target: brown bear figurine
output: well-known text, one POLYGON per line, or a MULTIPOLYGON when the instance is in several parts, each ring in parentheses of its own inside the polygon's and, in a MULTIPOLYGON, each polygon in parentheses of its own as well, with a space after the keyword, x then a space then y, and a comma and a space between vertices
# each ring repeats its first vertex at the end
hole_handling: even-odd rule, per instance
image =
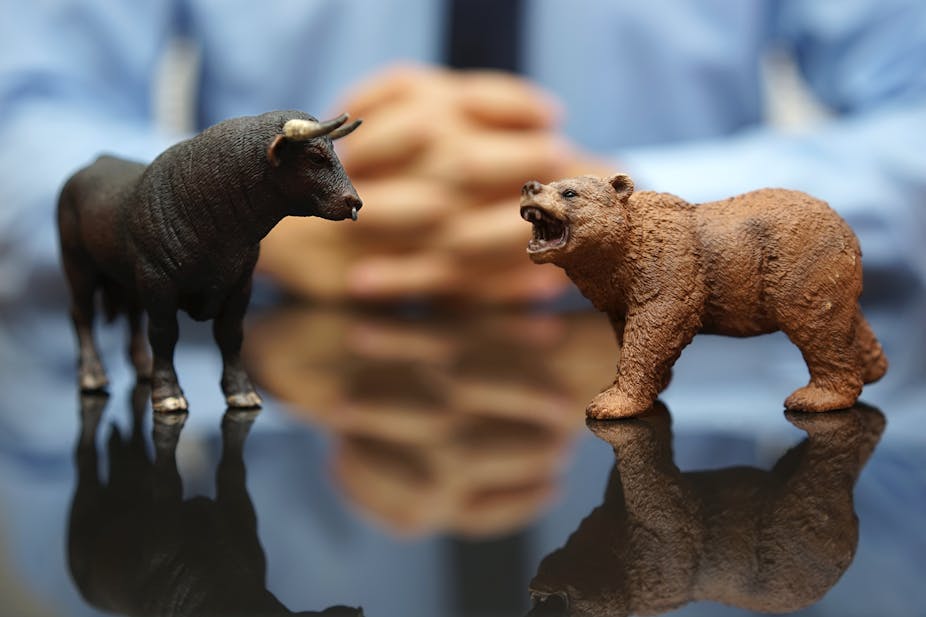
POLYGON ((824 202, 793 190, 763 189, 720 201, 694 205, 668 193, 634 192, 633 180, 624 173, 605 179, 585 176, 543 184, 532 180, 522 187, 520 215, 534 225, 527 251, 534 262, 559 264, 596 308, 608 314, 621 349, 615 382, 593 399, 586 410, 589 417, 603 419, 636 416, 649 408, 670 377, 670 368, 697 332, 746 337, 781 330, 800 348, 810 373, 810 383, 792 393, 785 401, 786 408, 804 411, 828 411, 852 406, 864 384, 878 380, 887 370, 887 359, 858 305, 862 284, 861 251, 852 229, 824 202))

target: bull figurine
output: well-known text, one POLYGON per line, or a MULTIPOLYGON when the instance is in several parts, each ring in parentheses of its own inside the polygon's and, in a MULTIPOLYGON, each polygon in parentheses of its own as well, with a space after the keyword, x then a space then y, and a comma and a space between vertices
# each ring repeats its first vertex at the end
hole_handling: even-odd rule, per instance
POLYGON ((348 122, 347 114, 322 122, 300 111, 279 111, 224 121, 166 150, 148 166, 106 155, 72 176, 63 186, 58 203, 58 220, 63 266, 71 293, 71 313, 79 345, 79 385, 84 392, 106 388, 108 380, 92 335, 97 290, 110 320, 119 312, 127 315, 130 327, 129 355, 139 377, 152 379, 152 405, 156 412, 181 411, 188 407, 173 366, 173 353, 178 338, 177 311, 182 308, 196 320, 213 320, 213 333, 223 358, 222 388, 229 407, 260 407, 261 401, 241 363, 242 322, 250 298, 252 275, 258 257, 260 240, 285 216, 316 216, 331 220, 356 219, 362 203, 333 149, 332 141, 353 132, 361 121, 348 122), (142 311, 146 312, 153 363, 144 340, 142 311))

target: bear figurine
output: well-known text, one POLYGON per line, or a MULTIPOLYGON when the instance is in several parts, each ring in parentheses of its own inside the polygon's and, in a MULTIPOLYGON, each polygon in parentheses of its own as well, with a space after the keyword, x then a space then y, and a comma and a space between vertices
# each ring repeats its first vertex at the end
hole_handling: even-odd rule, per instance
POLYGON ((610 319, 621 351, 614 383, 594 398, 586 410, 590 418, 605 419, 635 416, 647 411, 670 378, 671 366, 698 332, 744 337, 782 330, 801 351, 810 373, 810 382, 789 395, 784 406, 795 411, 819 412, 848 408, 855 403, 863 385, 880 379, 887 370, 886 356, 857 304, 862 286, 861 250, 852 229, 824 202, 794 190, 762 189, 720 201, 694 205, 668 193, 635 191, 631 177, 621 173, 606 179, 584 176, 544 184, 531 180, 521 188, 520 215, 534 226, 527 252, 535 263, 552 263, 562 267, 583 294, 610 319))

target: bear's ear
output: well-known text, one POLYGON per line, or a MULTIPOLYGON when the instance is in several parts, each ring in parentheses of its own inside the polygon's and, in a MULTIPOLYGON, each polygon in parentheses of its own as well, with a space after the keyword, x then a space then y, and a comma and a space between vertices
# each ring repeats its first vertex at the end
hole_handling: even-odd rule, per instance
POLYGON ((626 201, 634 191, 634 184, 629 175, 621 173, 610 177, 608 182, 614 189, 621 201, 626 201))

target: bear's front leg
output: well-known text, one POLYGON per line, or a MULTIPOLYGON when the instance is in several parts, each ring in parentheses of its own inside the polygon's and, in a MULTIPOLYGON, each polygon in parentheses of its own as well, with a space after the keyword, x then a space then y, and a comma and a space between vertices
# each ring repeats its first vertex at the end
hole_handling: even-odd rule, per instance
POLYGON ((700 326, 700 319, 683 304, 666 301, 648 303, 635 309, 627 316, 623 334, 623 342, 617 374, 614 384, 595 397, 586 409, 588 417, 598 419, 614 419, 640 415, 650 407, 665 384, 669 371, 684 347, 689 343, 700 326))

